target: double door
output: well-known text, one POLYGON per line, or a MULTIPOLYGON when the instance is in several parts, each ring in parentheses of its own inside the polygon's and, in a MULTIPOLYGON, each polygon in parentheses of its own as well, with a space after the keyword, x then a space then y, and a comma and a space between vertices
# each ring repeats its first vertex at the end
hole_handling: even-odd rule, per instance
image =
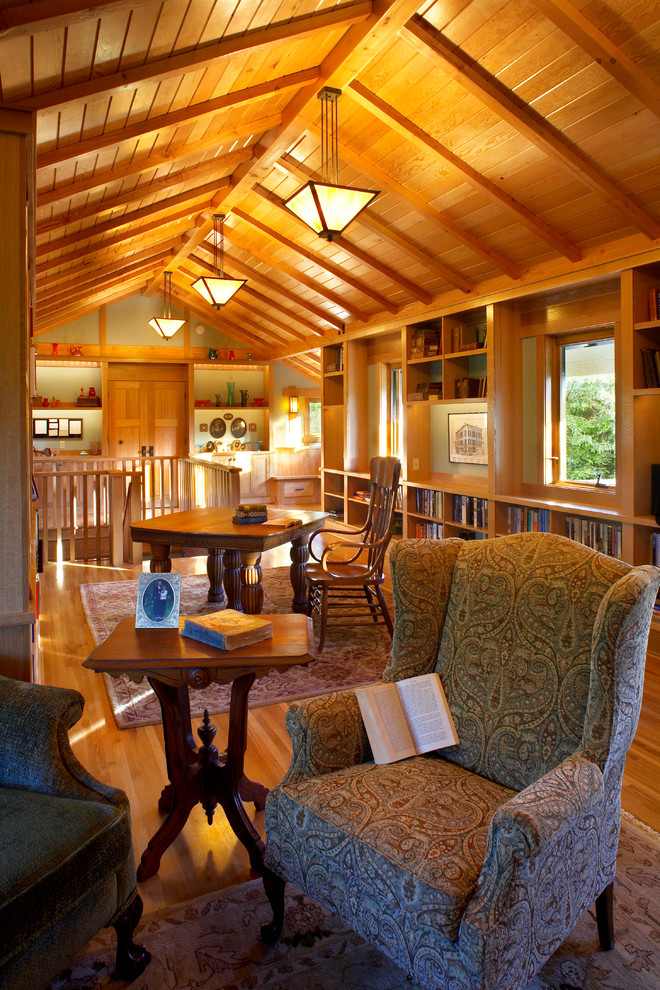
POLYGON ((188 453, 187 402, 188 395, 187 368, 178 366, 161 367, 119 365, 110 367, 108 374, 108 435, 110 456, 123 458, 148 457, 182 457, 188 453))

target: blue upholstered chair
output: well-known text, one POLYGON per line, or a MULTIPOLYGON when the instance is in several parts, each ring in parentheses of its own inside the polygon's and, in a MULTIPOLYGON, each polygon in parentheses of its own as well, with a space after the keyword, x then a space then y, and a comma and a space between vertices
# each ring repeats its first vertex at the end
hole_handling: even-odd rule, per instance
POLYGON ((80 719, 84 701, 78 692, 0 678, 0 989, 5 990, 37 990, 49 984, 100 929, 112 924, 117 932, 116 973, 129 981, 141 974, 151 957, 147 951, 133 943, 133 933, 142 912, 142 902, 137 892, 128 801, 123 792, 95 781, 76 760, 69 746, 68 730, 80 719))
POLYGON ((436 671, 442 680, 461 742, 454 747, 389 765, 374 765, 353 692, 336 693, 292 705, 286 718, 293 743, 292 764, 282 784, 269 793, 266 809, 266 890, 274 910, 274 921, 261 932, 265 940, 276 940, 282 927, 284 879, 297 884, 379 948, 427 988, 514 990, 525 986, 595 900, 601 946, 613 945, 612 894, 620 820, 620 791, 625 758, 637 725, 650 620, 660 578, 660 570, 650 566, 632 567, 560 537, 544 534, 521 534, 481 542, 402 540, 392 548, 390 558, 395 608, 394 639, 385 681, 436 671))

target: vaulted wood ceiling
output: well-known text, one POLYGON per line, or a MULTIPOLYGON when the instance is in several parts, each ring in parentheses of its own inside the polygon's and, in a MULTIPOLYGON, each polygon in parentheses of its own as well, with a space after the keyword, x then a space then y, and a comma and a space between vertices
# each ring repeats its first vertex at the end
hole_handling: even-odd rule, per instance
POLYGON ((283 357, 310 350, 336 332, 385 321, 413 319, 425 311, 579 269, 618 251, 621 257, 643 251, 660 238, 660 6, 643 0, 208 0, 107 0, 93 7, 77 0, 19 0, 0 4, 0 102, 37 111, 36 334, 47 332, 105 304, 142 292, 159 296, 165 269, 173 272, 173 298, 263 357, 283 357), (339 105, 340 181, 381 191, 373 204, 334 242, 323 241, 282 207, 282 200, 321 169, 318 92, 327 85, 343 90, 339 105), (225 272, 249 281, 221 311, 212 310, 190 288, 193 279, 212 269, 212 213, 225 213, 225 272))

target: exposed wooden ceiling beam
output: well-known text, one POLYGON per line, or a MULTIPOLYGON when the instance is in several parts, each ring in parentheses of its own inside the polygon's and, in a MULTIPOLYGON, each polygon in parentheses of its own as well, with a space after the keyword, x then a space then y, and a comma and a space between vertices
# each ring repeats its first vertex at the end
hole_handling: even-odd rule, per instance
MULTIPOLYGON (((257 282, 269 292, 269 299, 272 299, 273 295, 279 295, 317 318, 337 330, 343 330, 343 323, 338 318, 313 304, 308 300, 299 296, 283 287, 259 271, 228 255, 226 262, 231 270, 238 273, 238 277, 247 277, 252 283, 257 282)), ((313 324, 304 321, 301 325, 308 325, 311 333, 313 324)), ((301 321, 300 315, 293 318, 301 321)))
POLYGON ((557 26, 643 104, 647 107, 660 119, 660 86, 587 18, 568 0, 533 0, 534 4, 557 26))
POLYGON ((349 275, 342 269, 324 259, 321 255, 311 251, 291 240, 272 228, 252 217, 241 209, 235 207, 232 211, 232 216, 236 217, 262 233, 271 240, 275 241, 309 261, 338 280, 353 288, 354 290, 371 299, 384 309, 394 314, 398 312, 398 307, 380 293, 375 291, 361 280, 356 279, 349 275))
MULTIPOLYGON (((270 320, 273 324, 286 332, 287 336, 295 339, 302 340, 306 340, 306 335, 291 327, 290 324, 283 324, 276 318, 272 318, 265 314, 259 314, 270 320)), ((277 304, 271 300, 267 300, 259 293, 246 284, 240 288, 239 292, 241 297, 245 298, 246 296, 252 299, 260 299, 265 301, 269 307, 278 309, 277 304)), ((212 265, 203 260, 197 255, 192 255, 188 260, 193 263, 204 272, 213 274, 215 270, 212 265)), ((228 257, 225 254, 224 261, 225 274, 229 273, 228 257)), ((197 273, 190 273, 193 280, 197 278, 197 273)), ((183 267, 179 271, 187 271, 183 267)), ((287 312, 286 316, 293 316, 287 312)))
MULTIPOLYGON (((365 21, 351 25, 322 63, 317 86, 304 86, 296 93, 283 112, 281 124, 265 134, 253 161, 238 167, 235 172, 232 190, 227 194, 223 203, 223 212, 227 213, 242 200, 254 184, 262 181, 278 158, 287 151, 302 129, 300 119, 302 113, 310 109, 317 99, 319 85, 340 87, 349 83, 383 48, 396 34, 418 7, 418 0, 374 0, 373 11, 365 21)), ((201 242, 211 229, 211 223, 201 227, 179 255, 183 259, 201 242)), ((155 284, 153 279, 147 290, 152 291, 155 284)))
POLYGON ((349 96, 404 138, 436 156, 472 186, 482 192, 492 201, 506 210, 537 236, 551 245, 561 254, 573 261, 579 261, 583 254, 570 240, 552 228, 528 209, 440 143, 420 127, 366 88, 363 84, 356 80, 348 88, 349 96))
MULTIPOLYGON (((185 144, 181 144, 179 148, 149 155, 152 168, 155 160, 162 154, 162 164, 180 157, 188 157, 195 153, 201 153, 220 146, 225 143, 232 143, 267 131, 281 122, 281 114, 275 113, 256 119, 246 120, 236 125, 225 127, 216 133, 211 132, 197 142, 185 144)), ((86 142, 73 142, 37 155, 37 169, 53 168, 66 162, 75 160, 94 151, 79 151, 80 146, 86 142)), ((120 143, 122 132, 119 128, 117 135, 120 143)), ((137 145, 139 139, 133 139, 137 145)))
MULTIPOLYGON (((81 222, 92 217, 100 217, 123 207, 130 203, 143 200, 158 192, 169 191, 175 183, 167 180, 160 180, 154 186, 141 187, 141 192, 133 190, 129 193, 106 201, 102 201, 68 214, 55 215, 52 219, 36 224, 36 236, 44 235, 67 226, 81 222)), ((222 187, 229 184, 228 177, 198 186, 193 186, 180 193, 142 208, 156 213, 168 208, 168 204, 175 206, 198 199, 210 200, 222 187)), ((108 222, 113 222, 118 226, 131 222, 131 215, 141 213, 139 209, 124 213, 108 222)))
POLYGON ((18 36, 68 25, 92 18, 95 19, 124 10, 128 11, 146 4, 153 3, 153 0, 106 0, 92 6, 88 0, 34 0, 30 3, 26 3, 22 0, 15 0, 15 2, 3 3, 0 12, 0 38, 9 35, 18 36))
POLYGON ((109 246, 104 242, 90 245, 86 252, 60 257, 49 257, 38 261, 36 273, 38 280, 50 272, 60 269, 68 271, 77 268, 83 269, 87 264, 95 266, 122 262, 127 257, 132 257, 143 251, 157 252, 163 244, 167 244, 173 251, 177 250, 183 238, 182 230, 174 231, 168 226, 159 222, 149 225, 149 229, 141 228, 139 232, 133 232, 129 238, 115 237, 109 246), (139 244, 127 245, 123 242, 129 239, 139 240, 139 244))
POLYGON ((110 73, 96 75, 88 80, 48 90, 14 102, 14 106, 42 110, 76 100, 88 100, 98 94, 135 87, 148 80, 176 75, 200 68, 221 58, 246 54, 281 43, 292 43, 296 39, 321 31, 344 27, 363 21, 370 16, 372 9, 371 0, 356 0, 315 12, 272 23, 267 27, 250 30, 168 56, 151 60, 141 65, 129 66, 110 73))
POLYGON ((143 272, 139 272, 130 277, 104 281, 104 288, 98 292, 90 294, 84 291, 72 297, 71 305, 64 308, 57 304, 51 311, 47 306, 42 316, 38 311, 36 325, 40 329, 34 333, 42 332, 40 320, 47 321, 50 317, 59 320, 61 315, 67 317, 59 323, 77 320, 81 314, 77 299, 84 300, 86 312, 98 309, 101 304, 116 301, 120 298, 126 298, 135 293, 145 277, 143 272))
POLYGON ((65 296, 71 292, 93 283, 100 282, 106 279, 134 272, 138 267, 146 274, 153 266, 161 263, 166 264, 171 252, 166 250, 158 253, 150 252, 141 252, 139 257, 127 259, 126 264, 100 267, 87 266, 85 270, 78 269, 55 276, 51 276, 46 280, 37 283, 37 307, 41 302, 48 303, 52 301, 57 297, 65 296))
MULTIPOLYGON (((104 305, 103 301, 95 302, 82 306, 68 307, 64 309, 59 309, 48 319, 41 320, 37 318, 33 335, 34 337, 42 335, 68 323, 91 313, 95 313, 104 305)), ((136 287, 132 283, 122 292, 113 292, 107 303, 113 303, 132 297, 136 292, 136 287)))
POLYGON ((404 29, 404 36, 411 41, 415 48, 430 57, 436 56, 442 61, 445 72, 529 140, 573 174, 602 198, 609 202, 633 225, 651 239, 660 238, 660 222, 651 217, 631 198, 602 173, 557 130, 551 124, 522 102, 496 79, 487 74, 482 67, 469 60, 438 31, 422 17, 415 15, 404 29))
MULTIPOLYGON (((196 151, 186 151, 185 146, 180 146, 177 153, 154 153, 142 156, 124 165, 112 167, 50 189, 38 190, 37 197, 37 209, 56 203, 93 190, 106 187, 111 184, 152 172, 154 173, 164 166, 191 156, 196 151)), ((251 159, 252 151, 249 147, 194 165, 182 168, 155 182, 171 182, 172 186, 188 181, 188 176, 200 177, 210 172, 217 173, 229 172, 240 163, 251 159)), ((146 185, 141 188, 146 191, 146 185)))
MULTIPOLYGON (((214 117, 220 112, 263 100, 271 96, 282 94, 306 84, 318 82, 318 69, 309 69, 285 77, 199 103, 182 109, 111 129, 92 137, 59 147, 38 156, 37 168, 51 167, 75 159, 99 152, 127 141, 138 140, 149 134, 161 133, 185 124, 191 124, 205 117, 214 117)), ((242 133, 246 134, 246 124, 241 126, 242 133)), ((248 133, 254 133, 254 122, 248 133)))
MULTIPOLYGON (((37 258, 45 256, 103 234, 115 231, 153 216, 166 212, 168 215, 161 223, 167 223, 190 214, 194 201, 203 198, 208 203, 209 192, 201 193, 193 189, 190 193, 184 193, 142 208, 125 213, 117 217, 83 229, 75 233, 37 247, 36 252, 37 258), (187 203, 189 207, 176 209, 187 203)), ((223 179, 221 183, 212 183, 209 190, 214 194, 222 184, 229 184, 229 179, 223 179)))
MULTIPOLYGON (((424 267, 464 291, 469 291, 471 287, 470 283, 465 280, 448 266, 444 265, 424 251, 408 238, 394 230, 375 216, 372 210, 367 208, 361 212, 356 219, 355 223, 377 234, 383 239, 389 241, 424 267)), ((319 174, 301 163, 297 162, 291 154, 286 154, 278 161, 278 166, 304 183, 312 178, 319 179, 319 174)))
MULTIPOLYGON (((344 237, 340 236, 334 238, 332 243, 346 252, 387 279, 392 283, 398 285, 410 295, 428 305, 432 302, 432 296, 397 272, 393 270, 353 244, 344 237)), ((283 205, 281 198, 260 184, 256 184, 253 188, 253 192, 255 192, 293 220, 309 233, 309 228, 283 205)))
MULTIPOLYGON (((446 214, 429 205, 425 199, 394 180, 379 166, 369 161, 363 156, 353 151, 343 143, 339 142, 339 156, 373 179, 381 189, 387 190, 400 199, 409 203, 416 211, 429 218, 442 231, 455 241, 468 247, 477 255, 483 258, 513 279, 518 279, 523 275, 520 268, 496 249, 491 247, 470 232, 461 227, 446 214)), ((471 291, 474 286, 470 286, 466 291, 471 291)), ((307 125, 315 130, 314 125, 307 125)))
POLYGON ((147 278, 155 265, 166 261, 167 253, 150 257, 122 267, 118 267, 111 272, 98 273, 100 271, 90 272, 84 277, 79 276, 63 282, 48 291, 37 292, 37 310, 48 311, 77 299, 85 300, 89 296, 109 284, 117 284, 123 279, 133 278, 138 273, 143 280, 147 278))
MULTIPOLYGON (((238 278, 248 277, 248 281, 241 291, 245 292, 253 298, 255 302, 261 303, 269 309, 274 309, 288 321, 287 328, 289 333, 302 339, 306 339, 306 335, 290 328, 290 321, 298 322, 309 333, 319 336, 324 336, 323 331, 303 316, 288 308, 273 298, 273 295, 265 296, 250 284, 254 279, 254 274, 248 265, 242 265, 240 271, 232 257, 225 252, 224 257, 224 268, 226 273, 238 278)), ((197 255, 191 255, 190 260, 212 271, 212 267, 197 255)), ((210 247, 206 241, 202 247, 210 252, 210 247)))
POLYGON ((170 238, 167 240, 158 242, 143 250, 127 255, 123 252, 115 254, 109 252, 99 259, 93 254, 90 258, 86 255, 77 259, 71 259, 75 263, 64 270, 50 275, 39 269, 36 274, 36 282, 37 292, 64 281, 69 278, 78 278, 86 279, 87 274, 95 272, 113 274, 117 268, 135 261, 141 261, 161 253, 171 252, 179 238, 170 238))

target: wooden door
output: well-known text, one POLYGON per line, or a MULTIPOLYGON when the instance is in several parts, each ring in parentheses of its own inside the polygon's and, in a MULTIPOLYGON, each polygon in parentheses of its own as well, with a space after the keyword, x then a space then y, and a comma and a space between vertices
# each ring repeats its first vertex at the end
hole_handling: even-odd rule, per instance
POLYGON ((141 400, 141 383, 137 381, 109 381, 108 389, 109 453, 111 457, 133 458, 139 456, 141 443, 146 443, 147 426, 146 421, 146 396, 143 404, 141 400))
POLYGON ((174 457, 185 456, 188 450, 187 435, 187 380, 177 379, 171 368, 115 366, 109 375, 108 386, 108 436, 110 457, 138 457, 142 452, 157 457, 174 457))
POLYGON ((148 383, 152 386, 148 393, 148 429, 155 456, 183 456, 187 453, 186 444, 186 421, 187 387, 185 382, 156 382, 148 383))

